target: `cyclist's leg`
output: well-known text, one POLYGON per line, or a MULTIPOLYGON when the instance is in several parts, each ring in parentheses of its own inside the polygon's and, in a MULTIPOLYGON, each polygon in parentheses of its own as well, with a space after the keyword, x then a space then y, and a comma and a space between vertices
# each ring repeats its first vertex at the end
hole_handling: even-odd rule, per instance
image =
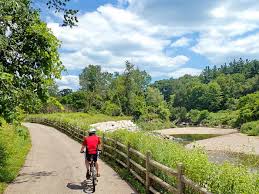
POLYGON ((99 169, 98 159, 97 161, 98 157, 98 154, 94 154, 93 156, 93 160, 95 163, 96 171, 98 178, 100 176, 99 169))
POLYGON ((91 161, 91 155, 87 153, 86 152, 85 159, 85 163, 87 171, 87 173, 86 178, 90 178, 89 168, 90 166, 89 162, 91 161))

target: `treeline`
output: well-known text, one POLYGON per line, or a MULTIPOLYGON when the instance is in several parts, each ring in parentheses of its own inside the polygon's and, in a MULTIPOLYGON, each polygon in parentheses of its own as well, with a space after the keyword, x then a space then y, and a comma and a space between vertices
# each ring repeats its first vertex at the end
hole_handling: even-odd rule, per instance
POLYGON ((140 70, 130 63, 126 62, 125 70, 122 74, 116 73, 112 74, 107 72, 103 72, 100 66, 90 65, 85 68, 79 76, 80 84, 80 90, 73 92, 69 89, 65 89, 57 93, 59 100, 66 108, 72 111, 95 112, 93 113, 100 112, 111 116, 126 115, 131 115, 137 121, 143 121, 147 122, 154 121, 161 121, 165 122, 169 121, 170 113, 163 96, 158 89, 150 86, 151 78, 147 72, 140 70))
POLYGON ((212 69, 207 66, 199 76, 194 76, 186 75, 177 79, 173 79, 159 80, 152 84, 150 75, 146 72, 140 70, 127 61, 123 74, 103 72, 100 66, 90 65, 85 68, 79 76, 81 89, 75 92, 69 89, 65 89, 57 93, 60 102, 68 109, 73 111, 96 112, 101 112, 110 115, 132 115, 135 120, 141 122, 150 123, 149 128, 158 123, 163 127, 167 127, 170 120, 176 124, 184 122, 193 124, 222 125, 226 125, 234 127, 239 127, 244 123, 251 121, 258 120, 259 116, 258 109, 259 105, 259 94, 254 92, 259 91, 259 61, 244 61, 241 59, 217 68, 215 65, 212 69), (234 116, 216 123, 217 117, 221 119, 222 114, 226 113, 234 116), (166 122, 166 126, 161 124, 166 122))

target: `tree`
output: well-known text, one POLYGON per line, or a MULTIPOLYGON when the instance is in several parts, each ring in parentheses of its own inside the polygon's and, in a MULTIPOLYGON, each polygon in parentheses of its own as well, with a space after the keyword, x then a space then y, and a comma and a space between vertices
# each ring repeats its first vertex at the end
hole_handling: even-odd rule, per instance
POLYGON ((123 74, 125 98, 125 102, 122 104, 123 112, 124 110, 125 114, 129 115, 132 113, 132 109, 134 106, 133 107, 135 97, 138 96, 144 96, 144 93, 149 84, 151 80, 151 76, 144 71, 141 71, 128 61, 126 61, 126 68, 123 74))
POLYGON ((16 1, 12 0, 8 1, 0 0, 0 65, 1 73, 0 77, 6 77, 5 80, 8 80, 8 87, 12 92, 1 88, 7 88, 6 83, 2 82, 0 86, 1 94, 0 104, 1 104, 0 114, 9 121, 15 120, 15 112, 18 107, 24 108, 32 106, 30 103, 36 99, 40 99, 42 101, 47 101, 48 97, 48 88, 53 82, 54 78, 59 78, 63 69, 59 58, 58 49, 60 43, 47 27, 47 25, 40 21, 39 13, 31 8, 29 0, 20 0, 16 1))
POLYGON ((102 72, 101 67, 102 66, 96 65, 89 65, 83 69, 83 71, 79 76, 79 82, 82 90, 92 92, 98 93, 103 95, 107 90, 111 81, 113 75, 107 72, 102 72))
POLYGON ((56 13, 62 13, 63 15, 63 21, 62 26, 67 26, 72 27, 76 25, 78 21, 77 16, 77 14, 79 10, 68 8, 68 3, 69 5, 70 0, 29 0, 32 5, 37 8, 43 12, 44 12, 43 7, 47 6, 48 9, 52 10, 56 13))

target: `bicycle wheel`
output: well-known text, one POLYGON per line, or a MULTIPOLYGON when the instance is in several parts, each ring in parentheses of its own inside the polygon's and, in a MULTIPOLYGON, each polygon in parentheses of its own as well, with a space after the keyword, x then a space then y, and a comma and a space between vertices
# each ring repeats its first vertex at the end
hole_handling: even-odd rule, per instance
POLYGON ((96 180, 96 175, 95 168, 92 164, 91 169, 91 175, 93 188, 93 192, 95 192, 96 180))

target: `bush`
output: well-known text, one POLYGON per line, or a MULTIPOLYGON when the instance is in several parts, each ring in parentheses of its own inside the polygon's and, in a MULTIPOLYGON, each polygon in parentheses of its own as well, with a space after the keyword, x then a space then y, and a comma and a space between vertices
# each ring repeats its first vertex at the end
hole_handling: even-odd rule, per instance
POLYGON ((191 122, 192 123, 196 125, 199 124, 209 116, 209 112, 206 110, 201 111, 193 109, 194 110, 192 110, 188 113, 188 117, 191 122))
POLYGON ((112 101, 106 101, 104 104, 103 109, 102 107, 102 112, 107 115, 112 116, 118 116, 122 114, 121 108, 116 104, 111 102, 112 101))
MULTIPOLYGON (((226 194, 241 193, 252 194, 259 193, 259 174, 255 174, 249 173, 245 166, 234 166, 228 163, 221 165, 219 165, 209 162, 208 157, 202 150, 194 149, 196 150, 187 150, 181 145, 168 140, 161 139, 141 132, 129 132, 125 130, 120 130, 107 135, 125 144, 130 143, 133 148, 145 154, 149 150, 151 151, 153 159, 165 165, 175 169, 178 163, 183 163, 185 168, 185 175, 200 185, 207 188, 213 193, 226 194)), ((176 184, 175 179, 170 178, 163 173, 154 171, 154 173, 161 178, 168 181, 171 184, 176 184)), ((193 193, 190 190, 189 193, 193 193)))
POLYGON ((239 111, 232 111, 226 110, 224 111, 220 111, 216 113, 209 113, 208 117, 203 121, 204 124, 210 126, 222 126, 235 127, 237 126, 237 122, 239 114, 239 111))
POLYGON ((242 133, 246 133, 246 134, 254 136, 259 135, 259 121, 252 121, 254 122, 249 122, 242 125, 240 130, 242 133))
POLYGON ((239 102, 238 107, 240 110, 240 112, 238 120, 239 124, 246 123, 244 122, 254 121, 259 119, 259 92, 251 94, 250 94, 240 98, 239 102))
POLYGON ((182 122, 187 120, 187 109, 184 107, 171 107, 170 110, 171 115, 170 118, 171 120, 175 120, 176 122, 177 123, 182 122))

